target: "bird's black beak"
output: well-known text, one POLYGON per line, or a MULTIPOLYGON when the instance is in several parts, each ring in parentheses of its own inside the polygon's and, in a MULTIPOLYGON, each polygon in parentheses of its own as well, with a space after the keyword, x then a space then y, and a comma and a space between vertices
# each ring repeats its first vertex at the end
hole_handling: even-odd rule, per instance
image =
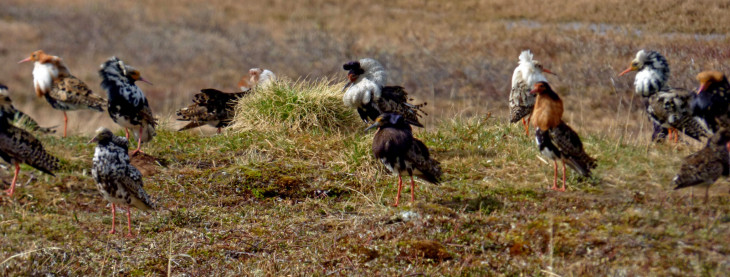
POLYGON ((382 125, 379 121, 375 121, 375 122, 364 130, 365 131, 367 131, 374 128, 379 127, 382 125))
POLYGON ((344 87, 342 90, 342 92, 345 92, 349 87, 353 85, 353 82, 348 82, 344 87))

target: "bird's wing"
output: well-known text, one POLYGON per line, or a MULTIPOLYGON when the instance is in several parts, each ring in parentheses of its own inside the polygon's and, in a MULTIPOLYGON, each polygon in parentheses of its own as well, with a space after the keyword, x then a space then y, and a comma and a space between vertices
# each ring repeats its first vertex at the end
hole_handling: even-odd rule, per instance
POLYGON ((396 113, 402 115, 407 123, 419 127, 423 127, 419 119, 424 115, 428 115, 421 109, 428 104, 424 103, 415 105, 407 102, 410 100, 404 88, 399 86, 387 86, 382 88, 381 93, 381 97, 375 101, 376 109, 381 113, 396 113))
POLYGON ((518 121, 531 113, 534 107, 536 96, 529 93, 530 90, 528 86, 527 81, 523 78, 521 73, 516 70, 513 76, 513 83, 511 89, 509 98, 510 116, 510 122, 513 123, 518 121))
POLYGON ((667 124, 678 130, 682 131, 689 136, 698 140, 702 137, 707 137, 710 131, 704 119, 693 115, 690 103, 696 94, 686 90, 680 89, 671 89, 663 91, 651 96, 650 99, 656 99, 658 109, 662 110, 666 118, 667 124))
POLYGON ((566 163, 574 169, 586 177, 590 176, 590 170, 596 167, 596 160, 588 155, 585 151, 582 143, 578 134, 562 121, 558 126, 550 129, 550 136, 554 144, 560 151, 566 163))
POLYGON ((414 138, 411 148, 407 153, 407 159, 412 163, 417 171, 416 170, 415 175, 431 183, 438 184, 440 183, 442 172, 439 162, 432 158, 430 156, 428 148, 419 140, 414 138))
POLYGON ((58 101, 74 105, 86 106, 99 111, 103 111, 108 102, 103 98, 93 93, 91 89, 82 81, 74 76, 73 75, 54 80, 50 96, 58 101))
POLYGON ((137 206, 137 208, 145 210, 149 210, 154 209, 154 205, 150 199, 149 195, 144 191, 143 186, 142 175, 139 170, 130 164, 127 164, 124 176, 119 176, 118 181, 122 186, 141 202, 142 206, 137 206))
POLYGON ((5 130, 0 132, 0 151, 2 151, 21 162, 23 162, 39 170, 48 174, 53 175, 53 171, 58 168, 58 159, 47 153, 39 140, 29 133, 10 124, 5 124, 6 126, 5 130))

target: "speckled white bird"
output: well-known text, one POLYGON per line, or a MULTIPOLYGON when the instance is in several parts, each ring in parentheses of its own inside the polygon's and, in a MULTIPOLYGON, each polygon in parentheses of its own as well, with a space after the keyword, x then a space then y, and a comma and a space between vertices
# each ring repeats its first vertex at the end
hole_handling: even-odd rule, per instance
POLYGON ((519 64, 515 69, 512 78, 512 83, 509 100, 510 114, 510 123, 514 123, 521 120, 525 129, 527 135, 529 135, 529 124, 532 112, 534 108, 536 96, 529 93, 536 82, 542 81, 547 82, 547 80, 543 73, 555 74, 549 70, 544 68, 542 64, 538 61, 533 59, 533 54, 528 50, 524 50, 519 57, 519 64), (527 121, 524 119, 527 115, 527 121))
POLYGON ((343 103, 349 107, 356 108, 360 116, 363 121, 374 120, 380 115, 386 113, 394 113, 402 115, 407 123, 419 127, 423 127, 419 120, 419 118, 426 114, 420 109, 428 103, 425 103, 416 105, 409 103, 408 95, 404 88, 400 86, 385 86, 387 75, 385 68, 377 61, 371 58, 364 58, 357 61, 351 61, 343 65, 343 69, 348 71, 348 82, 344 88, 343 103))
POLYGON ((618 75, 622 76, 632 71, 638 71, 634 80, 635 93, 644 99, 648 115, 655 127, 652 139, 657 139, 666 132, 670 135, 674 134, 674 140, 678 140, 676 129, 697 140, 708 135, 710 131, 703 119, 692 114, 690 103, 695 96, 691 91, 671 87, 667 84, 670 74, 669 65, 665 57, 655 51, 642 50, 638 51, 628 68, 618 75))
POLYGON ((67 130, 68 120, 66 112, 70 110, 89 109, 101 112, 107 104, 105 99, 93 93, 91 89, 82 81, 71 74, 69 70, 60 57, 49 55, 40 50, 36 50, 27 58, 18 63, 22 63, 30 61, 34 61, 34 67, 33 71, 35 91, 38 97, 44 97, 53 108, 62 111, 64 116, 64 124, 63 137, 67 137, 67 130))
POLYGON ((122 137, 117 137, 108 129, 102 127, 97 130, 96 135, 90 142, 97 142, 92 163, 92 169, 91 173, 97 184, 97 188, 105 199, 111 203, 112 217, 112 228, 110 234, 115 233, 115 213, 117 205, 126 206, 128 223, 128 237, 132 237, 131 228, 131 206, 144 211, 151 211, 155 208, 148 194, 144 191, 143 186, 142 175, 139 170, 130 164, 130 159, 127 151, 128 147, 128 140, 122 137))

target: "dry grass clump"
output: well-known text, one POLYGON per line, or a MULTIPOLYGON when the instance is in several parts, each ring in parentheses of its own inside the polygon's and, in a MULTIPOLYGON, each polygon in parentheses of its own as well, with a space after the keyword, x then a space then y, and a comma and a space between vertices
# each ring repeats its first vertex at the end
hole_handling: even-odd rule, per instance
POLYGON ((343 105, 341 88, 343 84, 332 85, 332 80, 324 78, 312 81, 304 79, 293 82, 288 80, 279 80, 267 88, 259 89, 240 100, 236 108, 236 114, 231 129, 237 131, 247 131, 252 129, 263 130, 276 130, 287 129, 298 132, 311 131, 329 133, 345 131, 352 131, 362 125, 352 109, 343 105))

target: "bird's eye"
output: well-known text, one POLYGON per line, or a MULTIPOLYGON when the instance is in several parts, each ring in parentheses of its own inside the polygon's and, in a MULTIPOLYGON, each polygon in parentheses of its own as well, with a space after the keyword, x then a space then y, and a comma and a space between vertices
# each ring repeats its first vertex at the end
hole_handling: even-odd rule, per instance
POLYGON ((634 62, 630 65, 633 67, 638 67, 638 62, 634 62))

